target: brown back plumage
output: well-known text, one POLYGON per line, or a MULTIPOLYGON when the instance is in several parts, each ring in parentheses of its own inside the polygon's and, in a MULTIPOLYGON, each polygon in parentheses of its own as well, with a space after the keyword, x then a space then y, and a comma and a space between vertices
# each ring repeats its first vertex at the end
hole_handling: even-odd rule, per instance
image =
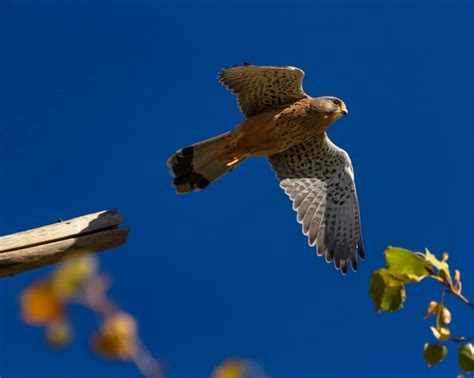
POLYGON ((304 76, 304 71, 294 67, 255 66, 255 65, 246 64, 242 66, 235 66, 224 69, 218 75, 219 81, 228 89, 237 96, 239 108, 247 118, 260 113, 270 108, 295 102, 305 98, 310 97, 303 91, 302 84, 304 76))

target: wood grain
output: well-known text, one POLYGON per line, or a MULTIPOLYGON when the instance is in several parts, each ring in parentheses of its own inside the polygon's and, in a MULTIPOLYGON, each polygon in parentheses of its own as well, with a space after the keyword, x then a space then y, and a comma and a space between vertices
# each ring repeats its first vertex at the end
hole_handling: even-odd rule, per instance
POLYGON ((129 227, 119 228, 123 220, 117 210, 108 210, 87 215, 45 226, 0 237, 0 277, 8 276, 59 262, 64 260, 117 247, 126 243, 129 227))

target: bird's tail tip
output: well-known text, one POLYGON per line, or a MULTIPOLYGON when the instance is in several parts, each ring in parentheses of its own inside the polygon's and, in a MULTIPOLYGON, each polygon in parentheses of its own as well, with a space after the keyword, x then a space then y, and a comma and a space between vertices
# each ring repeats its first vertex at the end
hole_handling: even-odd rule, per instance
POLYGON ((183 194, 204 189, 206 187, 210 184, 209 180, 201 174, 195 171, 193 166, 194 152, 194 146, 189 146, 179 150, 167 160, 167 164, 170 174, 173 178, 172 185, 178 194, 183 194))
POLYGON ((170 174, 174 177, 172 183, 177 193, 183 194, 196 191, 200 191, 232 169, 242 161, 232 156, 231 137, 230 133, 226 133, 215 137, 178 150, 178 151, 168 159, 167 164, 170 174))

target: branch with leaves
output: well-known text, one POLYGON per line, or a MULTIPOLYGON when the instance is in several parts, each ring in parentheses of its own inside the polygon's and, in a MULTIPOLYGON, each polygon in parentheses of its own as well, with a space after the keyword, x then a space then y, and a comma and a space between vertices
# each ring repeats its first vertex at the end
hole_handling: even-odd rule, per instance
POLYGON ((458 365, 463 373, 468 373, 474 370, 474 350, 471 337, 452 337, 450 330, 447 326, 451 323, 452 317, 451 313, 445 304, 447 295, 454 296, 465 304, 471 309, 474 309, 474 304, 467 299, 462 292, 461 273, 456 269, 453 279, 448 264, 448 253, 444 253, 441 260, 427 250, 423 253, 410 251, 402 248, 388 247, 385 252, 386 262, 386 267, 372 273, 370 284, 370 295, 375 303, 377 312, 394 312, 402 309, 406 298, 405 284, 420 282, 426 278, 432 279, 442 284, 442 290, 439 302, 430 301, 425 319, 436 315, 436 324, 430 328, 438 343, 425 343, 424 348, 424 359, 430 367, 443 361, 449 351, 445 344, 448 340, 461 344, 458 348, 458 365))

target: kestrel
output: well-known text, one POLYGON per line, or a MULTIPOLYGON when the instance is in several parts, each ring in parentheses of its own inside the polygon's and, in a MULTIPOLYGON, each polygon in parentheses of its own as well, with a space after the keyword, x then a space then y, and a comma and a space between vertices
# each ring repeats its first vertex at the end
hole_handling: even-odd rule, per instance
POLYGON ((326 133, 326 128, 348 112, 343 100, 328 96, 312 98, 303 91, 302 84, 304 73, 300 68, 288 67, 257 66, 245 63, 241 66, 235 66, 224 69, 218 75, 220 82, 237 97, 239 108, 246 118, 232 131, 181 149, 168 159, 167 164, 174 179, 173 184, 179 194, 203 189, 251 156, 266 156, 287 195, 291 198, 299 222, 310 246, 316 246, 318 256, 324 255, 327 262, 333 261, 335 268, 345 274, 350 263, 353 270, 357 271, 357 255, 363 260, 365 256, 361 233, 359 209, 351 160, 346 152, 331 142, 326 133))

